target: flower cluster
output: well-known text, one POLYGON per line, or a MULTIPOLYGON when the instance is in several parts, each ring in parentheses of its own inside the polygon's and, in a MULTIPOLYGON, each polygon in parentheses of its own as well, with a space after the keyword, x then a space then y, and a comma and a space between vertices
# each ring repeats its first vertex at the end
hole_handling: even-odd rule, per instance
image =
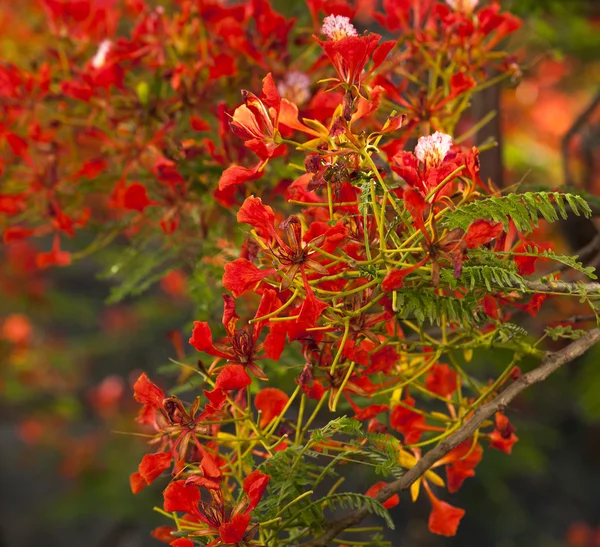
MULTIPOLYGON (((247 545, 257 534, 262 545, 276 545, 316 535, 325 523, 313 515, 313 529, 303 527, 300 515, 334 497, 315 501, 294 487, 299 478, 282 478, 284 461, 300 474, 312 472, 304 453, 333 457, 329 470, 377 452, 387 454, 389 465, 409 470, 421 459, 423 449, 443 441, 481 405, 521 374, 512 360, 502 375, 488 385, 475 382, 467 371, 474 350, 498 345, 521 355, 507 326, 511 307, 535 314, 546 295, 529 296, 522 275, 535 271, 536 251, 519 252, 524 240, 514 219, 473 207, 474 216, 459 216, 484 199, 502 204, 501 194, 479 175, 478 150, 451 136, 498 39, 518 27, 518 22, 493 6, 476 11, 476 2, 437 4, 420 20, 416 3, 408 13, 397 8, 375 15, 388 30, 409 29, 418 43, 383 42, 377 33, 359 34, 347 15, 329 14, 315 39, 334 75, 325 80, 328 101, 305 108, 309 80, 291 74, 280 80, 271 72, 264 77, 261 94, 243 91, 243 104, 232 113, 230 127, 256 157, 256 163, 229 165, 220 178, 216 195, 233 207, 232 189, 248 193, 236 214, 247 235, 239 257, 225 264, 222 282, 225 289, 222 336, 205 321, 196 321, 189 342, 201 355, 204 393, 188 411, 142 376, 137 384, 156 396, 135 395, 145 406, 139 420, 154 425, 160 452, 146 456, 131 479, 134 492, 173 465, 174 480, 165 491, 164 510, 185 513, 167 537, 162 528, 155 533, 173 545, 192 545, 193 537, 210 536, 213 544, 247 545), (289 206, 272 207, 273 199, 251 193, 277 172, 277 162, 291 155, 293 148, 304 157, 290 165, 301 172, 280 188, 289 206), (417 58, 441 80, 430 91, 414 92, 408 84, 419 81, 423 68, 402 79, 417 58), (296 386, 290 394, 265 383, 280 377, 288 351, 294 355, 289 371, 296 386), (223 477, 235 477, 240 488, 237 504, 228 506, 222 487, 223 477), (352 414, 318 429, 316 417, 328 411, 352 414), (255 480, 269 494, 262 504, 249 494, 255 480), (491 266, 505 272, 512 280, 485 279, 491 266), (423 133, 412 151, 405 144, 418 133, 423 133), (479 53, 456 63, 465 48, 479 53), (418 55, 441 47, 447 55, 418 55), (211 500, 201 501, 203 491, 209 491, 211 500), (426 326, 438 323, 440 332, 426 326)), ((440 499, 434 488, 456 492, 481 462, 485 446, 510 453, 517 438, 508 417, 499 411, 495 419, 448 453, 410 487, 413 500, 423 490, 432 503, 428 529, 440 535, 454 535, 465 512, 440 499)), ((364 495, 374 497, 387 483, 378 481, 364 495)), ((394 495, 382 507, 392 509, 400 499, 394 495)), ((327 477, 325 471, 314 478, 315 487, 327 477)))
MULTIPOLYGON (((47 62, 30 71, 13 65, 0 66, 2 163, 11 185, 0 197, 5 242, 10 243, 32 236, 51 235, 52 250, 36 255, 37 266, 66 265, 72 257, 61 244, 86 225, 101 224, 100 237, 78 256, 97 249, 119 234, 148 240, 162 229, 168 248, 188 258, 203 244, 224 249, 222 327, 205 320, 195 321, 189 342, 198 357, 192 402, 166 393, 142 373, 134 387, 135 400, 142 405, 138 418, 153 446, 130 478, 134 494, 171 472, 161 512, 173 524, 155 529, 155 537, 176 547, 209 546, 294 545, 317 537, 327 529, 323 508, 358 504, 383 517, 401 501, 397 493, 380 503, 377 497, 388 481, 376 481, 362 492, 341 491, 343 466, 359 464, 393 478, 418 465, 428 450, 446 440, 494 396, 521 376, 516 363, 525 355, 540 355, 540 350, 511 319, 524 311, 536 316, 546 298, 558 292, 559 270, 530 281, 541 259, 555 258, 589 276, 593 273, 525 238, 541 217, 553 222, 570 207, 577 214, 590 212, 579 197, 549 192, 503 195, 490 181, 482 180, 474 126, 463 117, 474 94, 489 83, 492 71, 501 79, 519 75, 514 59, 496 46, 520 24, 495 3, 480 7, 477 1, 413 0, 363 8, 347 2, 306 0, 312 28, 278 14, 266 0, 236 2, 178 0, 168 10, 138 1, 98 3, 91 0, 44 0, 54 42, 47 62), (501 375, 489 379, 475 357, 493 346, 509 357, 501 375), (392 40, 373 32, 359 32, 359 21, 376 21, 392 40), (237 223, 215 221, 226 209, 235 215, 237 223)), ((465 512, 440 498, 458 491, 490 447, 510 454, 517 437, 508 417, 500 411, 413 481, 409 493, 414 501, 423 491, 432 504, 428 528, 435 534, 454 535, 465 512)), ((543 336, 576 335, 559 326, 543 336)), ((568 293, 588 299, 582 284, 568 293)))

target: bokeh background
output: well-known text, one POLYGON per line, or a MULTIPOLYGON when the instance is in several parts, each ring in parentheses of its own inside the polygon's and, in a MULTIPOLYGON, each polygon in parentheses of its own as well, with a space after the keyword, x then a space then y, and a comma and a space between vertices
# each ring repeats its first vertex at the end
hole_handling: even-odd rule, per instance
MULTIPOLYGON (((76 547, 149 547, 160 544, 148 536, 150 528, 163 522, 152 510, 162 488, 160 481, 134 498, 127 482, 145 450, 144 439, 135 436, 134 417, 138 409, 131 396, 131 385, 143 369, 170 386, 181 371, 169 360, 179 356, 177 342, 185 338, 196 315, 218 309, 216 290, 173 270, 140 296, 129 296, 115 303, 120 280, 102 275, 114 264, 134 260, 124 242, 117 241, 101 254, 79 261, 74 267, 35 271, 34 250, 29 243, 7 245, 0 253, 0 547, 76 547)), ((511 456, 489 450, 476 474, 450 502, 468 510, 455 539, 437 538, 427 531, 428 502, 423 500, 413 506, 407 500, 391 511, 398 529, 388 535, 393 546, 600 547, 600 352, 596 351, 566 368, 519 400, 510 413, 520 439, 511 456)), ((472 105, 474 117, 495 109, 499 116, 476 136, 480 144, 494 139, 500 145, 482 154, 483 171, 507 189, 515 185, 557 187, 572 185, 600 197, 600 3, 595 0, 520 0, 502 3, 526 20, 514 44, 523 63, 523 78, 517 85, 491 88, 472 105)), ((36 47, 35 29, 18 23, 39 17, 35 2, 0 0, 0 58, 18 61, 36 47)), ((557 225, 552 234, 558 248, 574 252, 598 233, 592 221, 557 225)), ((357 488, 366 490, 375 477, 357 476, 357 488)), ((494 370, 494 355, 483 358, 480 367, 494 370)), ((274 2, 280 11, 294 10, 288 1, 274 2)))

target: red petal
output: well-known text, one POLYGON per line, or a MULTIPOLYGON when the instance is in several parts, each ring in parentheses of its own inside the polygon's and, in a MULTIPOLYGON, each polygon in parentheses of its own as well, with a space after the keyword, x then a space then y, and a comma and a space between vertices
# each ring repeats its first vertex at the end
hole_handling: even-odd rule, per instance
POLYGON ((85 177, 89 179, 94 179, 107 167, 107 162, 102 159, 93 159, 85 162, 81 169, 73 176, 76 178, 85 177))
POLYGON ((194 321, 194 327, 191 338, 189 339, 189 343, 198 351, 207 353, 211 355, 224 358, 228 358, 229 356, 217 350, 213 344, 210 326, 206 322, 194 321))
POLYGON ((231 296, 227 295, 223 295, 224 305, 224 310, 222 319, 222 323, 231 338, 235 333, 237 322, 240 319, 236 312, 236 305, 235 301, 231 296))
POLYGON ((430 497, 432 504, 432 511, 429 518, 428 524, 429 530, 433 533, 445 536, 453 536, 456 534, 460 521, 465 514, 464 510, 453 506, 436 498, 430 493, 430 497))
POLYGON ((171 466, 172 457, 170 452, 151 454, 146 454, 139 465, 138 470, 140 474, 149 485, 165 471, 171 466))
POLYGON ((142 373, 134 385, 134 397, 136 401, 142 404, 148 405, 154 408, 160 408, 165 397, 164 392, 152 382, 151 382, 146 374, 142 373))
POLYGON ((202 458, 200 466, 201 466, 203 473, 205 477, 213 478, 217 479, 221 478, 222 474, 221 470, 211 455, 207 454, 202 458))
POLYGON ((245 258, 239 258, 234 261, 225 264, 225 273, 223 277, 223 286, 232 292, 235 297, 238 297, 255 286, 259 282, 266 277, 273 274, 276 270, 272 268, 261 270, 245 258))
POLYGON ((403 191, 403 196, 406 206, 414 221, 416 226, 423 232, 425 233, 425 227, 423 219, 423 213, 427 207, 427 203, 424 199, 420 192, 414 189, 410 188, 403 191))
POLYGON ((226 544, 231 544, 235 545, 242 541, 245 535, 251 516, 248 514, 238 514, 233 517, 230 522, 222 524, 219 528, 219 534, 222 541, 226 544))
POLYGON ((457 373, 446 364, 442 364, 431 367, 426 379, 426 389, 443 397, 447 397, 453 394, 457 388, 457 373))
POLYGON ((261 199, 251 196, 245 200, 237 214, 237 221, 241 223, 245 223, 249 224, 257 229, 260 235, 264 236, 269 235, 275 239, 277 235, 274 228, 275 216, 272 207, 263 204, 261 199))
POLYGON ((125 191, 123 197, 123 206, 127 209, 143 212, 146 207, 152 204, 152 203, 148 197, 146 188, 141 183, 132 183, 125 191))
POLYGON ((218 185, 218 190, 222 192, 228 189, 228 188, 242 185, 248 181, 258 177, 258 173, 256 168, 247 168, 240 166, 234 165, 227 168, 221 175, 218 185))
POLYGON ((465 242, 470 249, 487 243, 498 237, 503 231, 503 227, 502 223, 496 222, 489 222, 485 220, 478 220, 472 223, 464 237, 465 242))
POLYGON ((254 403, 257 410, 261 411, 260 427, 263 428, 270 423, 281 414, 289 399, 288 395, 280 389, 268 387, 261 390, 255 397, 254 403))
POLYGON ((272 107, 279 109, 281 99, 276 85, 274 81, 271 73, 268 73, 263 80, 263 84, 262 91, 263 96, 262 100, 267 106, 272 107))
MULTIPOLYGON (((277 296, 277 292, 272 289, 266 289, 263 293, 256 313, 255 318, 263 317, 273 312, 281 306, 281 303, 277 296)), ((255 342, 258 337, 264 325, 268 320, 263 320, 256 323, 254 327, 254 336, 255 342)))
POLYGON ((130 486, 133 494, 139 493, 147 484, 147 483, 138 471, 130 475, 130 486))
POLYGON ((328 304, 325 303, 316 298, 316 297, 306 282, 305 287, 307 290, 306 298, 300 310, 298 321, 300 323, 305 323, 307 327, 311 327, 315 326, 317 321, 322 314, 324 310, 328 308, 328 304))
POLYGON ((177 532, 176 528, 169 526, 161 526, 154 529, 151 534, 154 538, 165 543, 169 543, 174 539, 170 532, 177 532))
POLYGON ((219 482, 212 479, 197 475, 194 475, 185 480, 186 485, 192 484, 197 486, 206 488, 208 490, 220 490, 221 487, 219 482))
POLYGON ((382 289, 386 292, 390 292, 398 289, 402 287, 403 285, 404 278, 416 270, 426 262, 427 258, 426 257, 414 265, 408 268, 400 270, 393 270, 389 272, 384 279, 382 283, 382 289))
POLYGON ((193 547, 196 545, 190 539, 186 538, 179 538, 169 543, 173 547, 193 547))
POLYGON ((476 86, 476 82, 471 77, 466 75, 463 73, 458 73, 453 75, 450 79, 450 96, 448 97, 454 98, 460 95, 466 91, 476 86))
POLYGON ((186 485, 184 480, 178 480, 170 483, 164 491, 164 507, 165 511, 178 511, 190 514, 198 514, 198 505, 201 498, 201 494, 199 488, 193 485, 186 485))
POLYGON ((373 66, 371 72, 378 68, 383 62, 389 53, 397 43, 395 40, 391 40, 382 43, 377 47, 373 53, 372 60, 373 58, 373 66))
POLYGON ((264 474, 257 470, 255 470, 243 480, 243 490, 248 496, 250 502, 246 512, 248 513, 254 509, 258 504, 267 486, 271 476, 264 474))
POLYGON ((227 365, 222 369, 217 377, 215 384, 215 389, 221 389, 226 391, 233 390, 243 389, 251 384, 251 379, 245 370, 244 366, 232 364, 231 365, 227 365))

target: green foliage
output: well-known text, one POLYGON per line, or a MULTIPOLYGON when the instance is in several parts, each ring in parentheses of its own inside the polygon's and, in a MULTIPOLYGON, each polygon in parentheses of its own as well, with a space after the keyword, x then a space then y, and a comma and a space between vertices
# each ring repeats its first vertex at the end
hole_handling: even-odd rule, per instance
POLYGON ((494 333, 492 343, 497 341, 503 344, 506 344, 510 342, 523 342, 528 338, 529 334, 523 327, 509 322, 504 322, 497 325, 497 329, 494 333))
POLYGON ((112 304, 118 303, 129 296, 139 296, 176 267, 177 255, 177 249, 163 245, 157 246, 155 241, 147 240, 137 246, 128 246, 113 260, 104 273, 99 277, 115 282, 115 286, 111 290, 107 303, 112 304))
POLYGON ((503 223, 505 231, 508 231, 509 221, 513 220, 518 231, 527 233, 531 231, 532 226, 538 226, 538 220, 540 216, 549 222, 559 221, 559 214, 563 219, 567 219, 567 206, 578 216, 583 215, 590 217, 592 212, 583 198, 579 195, 555 192, 526 192, 522 194, 510 194, 499 197, 492 197, 470 203, 445 214, 439 223, 449 229, 460 228, 466 231, 475 220, 484 219, 503 223))
MULTIPOLYGON (((268 495, 263 496, 262 500, 256 511, 256 515, 263 521, 269 520, 275 517, 279 511, 289 503, 314 487, 315 481, 314 477, 320 475, 323 467, 314 459, 320 454, 311 452, 300 446, 290 446, 284 450, 276 453, 272 457, 266 460, 257 468, 262 472, 271 475, 268 490, 268 495)), ((317 519, 322 519, 322 515, 314 508, 298 518, 298 525, 305 525, 309 526, 317 519)), ((304 503, 293 505, 295 512, 299 508, 305 508, 310 505, 307 499, 304 503)))
POLYGON ((561 263, 576 271, 582 273, 591 279, 597 279, 594 267, 585 267, 582 263, 577 260, 578 255, 573 256, 559 255, 550 250, 541 250, 531 246, 527 246, 525 253, 529 256, 534 256, 542 258, 547 258, 561 263))
POLYGON ((311 433, 311 440, 316 443, 324 442, 330 439, 335 434, 346 434, 354 437, 363 435, 361 422, 355 419, 345 416, 341 416, 331 421, 322 428, 315 430, 311 433))
POLYGON ((460 324, 469 329, 474 323, 480 322, 484 318, 478 302, 472 293, 461 299, 448 296, 439 296, 433 288, 422 288, 416 289, 400 289, 396 291, 398 315, 402 319, 415 318, 420 325, 427 321, 432 324, 440 325, 443 317, 460 324))
POLYGON ((398 454, 400 447, 399 441, 391 435, 374 433, 363 433, 362 425, 358 420, 342 416, 331 421, 324 427, 312 433, 311 438, 314 442, 324 442, 330 439, 335 434, 343 434, 353 437, 348 443, 351 449, 338 455, 327 467, 332 469, 336 463, 350 457, 354 460, 361 458, 368 460, 375 465, 375 473, 400 479, 404 471, 399 463, 398 454))
POLYGON ((547 327, 544 332, 556 342, 559 338, 567 339, 576 340, 580 338, 584 335, 586 331, 581 329, 573 329, 571 325, 565 326, 560 325, 555 327, 547 327))
POLYGON ((386 434, 370 433, 365 437, 368 442, 366 445, 361 446, 361 453, 375 465, 375 473, 385 476, 391 476, 396 479, 400 478, 404 473, 404 469, 399 465, 398 453, 401 447, 400 442, 395 437, 386 434))
POLYGON ((442 279, 452 288, 464 287, 468 287, 471 291, 484 286, 488 292, 494 292, 504 288, 511 288, 518 287, 522 289, 526 286, 524 280, 515 270, 514 264, 507 262, 500 266, 477 265, 475 266, 464 266, 460 278, 454 278, 453 273, 448 270, 442 270, 441 275, 442 279))

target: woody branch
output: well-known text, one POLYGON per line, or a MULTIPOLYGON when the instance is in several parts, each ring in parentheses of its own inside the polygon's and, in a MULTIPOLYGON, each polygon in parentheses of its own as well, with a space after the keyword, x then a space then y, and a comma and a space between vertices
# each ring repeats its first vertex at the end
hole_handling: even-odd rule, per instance
MULTIPOLYGON (((547 354, 539 366, 521 377, 490 401, 477 409, 469 420, 459 429, 427 453, 410 469, 400 478, 390 483, 379 492, 374 498, 380 502, 384 502, 395 494, 409 489, 412 484, 420 478, 438 461, 475 433, 484 422, 498 411, 502 410, 523 391, 533 385, 543 381, 562 366, 571 362, 582 355, 590 348, 600 341, 600 330, 595 328, 576 341, 559 351, 547 354)), ((326 547, 331 540, 335 538, 346 529, 362 521, 369 513, 366 508, 360 508, 350 513, 341 519, 331 522, 328 529, 325 533, 311 541, 303 543, 300 547, 326 547)))

